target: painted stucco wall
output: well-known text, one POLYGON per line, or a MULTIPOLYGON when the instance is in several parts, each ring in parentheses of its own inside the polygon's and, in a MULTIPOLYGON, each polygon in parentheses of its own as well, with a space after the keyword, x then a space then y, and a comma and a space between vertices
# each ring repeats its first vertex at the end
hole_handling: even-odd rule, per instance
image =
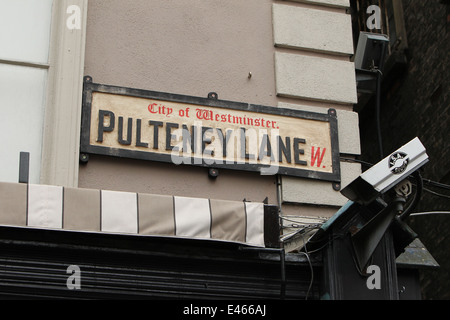
POLYGON ((85 72, 93 77, 94 82, 112 84, 129 87, 206 97, 209 92, 217 92, 220 99, 242 101, 258 104, 274 105, 276 101, 271 14, 271 1, 261 0, 232 1, 209 0, 169 0, 162 1, 134 0, 130 1, 112 0, 94 0, 89 2, 87 33, 87 46, 85 72), (249 71, 253 74, 252 79, 248 78, 249 71))
MULTIPOLYGON (((352 54, 351 17, 346 12, 348 0, 331 1, 213 0, 151 0, 90 0, 88 6, 85 75, 92 76, 93 82, 150 90, 205 97, 211 92, 218 92, 219 99, 320 112, 333 108, 338 110, 339 131, 341 154, 352 156, 360 154, 357 116, 353 111, 353 104, 357 102, 354 66, 350 59, 352 54)), ((277 204, 276 176, 261 176, 255 173, 221 170, 217 180, 209 180, 206 169, 149 162, 104 157, 92 155, 88 164, 80 166, 79 187, 235 200, 263 201, 267 196, 271 204, 277 204)), ((282 181, 280 197, 285 202, 283 209, 287 215, 309 215, 330 216, 347 200, 332 188, 331 183, 286 177, 282 181)), ((360 174, 360 165, 342 163, 341 167, 344 186, 360 174)))
MULTIPOLYGON (((208 1, 198 0, 188 1, 106 0, 89 1, 88 15, 85 74, 92 76, 94 82, 158 91, 204 97, 213 91, 219 93, 219 99, 250 102, 257 104, 272 105, 276 104, 271 15, 271 2, 256 0, 244 1, 208 1), (252 79, 247 77, 252 71, 252 79)), ((221 170, 217 181, 210 180, 206 169, 165 164, 102 158, 91 156, 89 163, 80 168, 80 187, 93 187, 161 194, 239 200, 263 201, 268 196, 271 203, 276 203, 276 192, 275 177, 262 177, 256 174, 221 170)))

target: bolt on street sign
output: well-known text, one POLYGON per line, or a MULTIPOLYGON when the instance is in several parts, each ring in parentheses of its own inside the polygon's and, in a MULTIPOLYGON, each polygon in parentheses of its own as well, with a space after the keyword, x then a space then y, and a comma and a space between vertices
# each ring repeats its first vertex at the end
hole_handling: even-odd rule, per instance
POLYGON ((92 83, 90 77, 86 77, 84 85, 81 154, 97 154, 153 161, 168 162, 178 165, 189 165, 236 170, 255 171, 265 175, 277 174, 329 181, 336 183, 340 183, 340 173, 337 122, 336 111, 331 108, 327 114, 316 113, 229 101, 219 100, 215 94, 205 98, 105 85, 92 83))

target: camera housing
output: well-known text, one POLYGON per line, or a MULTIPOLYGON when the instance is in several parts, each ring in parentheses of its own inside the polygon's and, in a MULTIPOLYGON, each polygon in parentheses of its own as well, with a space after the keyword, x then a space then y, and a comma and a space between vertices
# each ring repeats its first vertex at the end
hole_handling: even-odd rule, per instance
POLYGON ((374 69, 383 70, 387 49, 389 45, 389 39, 387 35, 371 33, 367 32, 360 32, 360 34, 354 60, 355 66, 356 69, 369 70, 376 70, 374 69))
POLYGON ((366 171, 341 191, 342 195, 355 202, 366 205, 372 202, 377 198, 391 189, 401 182, 428 162, 429 160, 426 150, 418 137, 411 141, 366 171))

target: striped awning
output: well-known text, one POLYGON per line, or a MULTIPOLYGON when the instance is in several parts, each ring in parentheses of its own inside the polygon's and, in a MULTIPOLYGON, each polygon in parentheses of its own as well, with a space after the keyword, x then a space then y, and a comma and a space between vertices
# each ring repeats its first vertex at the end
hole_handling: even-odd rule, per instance
POLYGON ((265 247, 264 234, 264 203, 219 200, 125 192, 98 190, 42 185, 0 182, 0 225, 73 231, 139 235, 144 236, 163 236, 236 242, 252 246, 265 247))

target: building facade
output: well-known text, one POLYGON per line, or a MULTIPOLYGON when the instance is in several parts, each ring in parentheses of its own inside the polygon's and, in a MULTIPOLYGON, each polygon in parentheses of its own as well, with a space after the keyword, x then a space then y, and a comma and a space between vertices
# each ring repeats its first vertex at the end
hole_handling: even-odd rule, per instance
MULTIPOLYGON (((91 156, 88 165, 79 165, 79 139, 81 127, 81 115, 83 76, 88 75, 97 83, 201 97, 206 97, 209 92, 217 92, 220 99, 254 104, 319 112, 334 108, 338 111, 340 154, 357 156, 360 152, 357 114, 352 112, 352 106, 356 101, 354 69, 350 58, 353 52, 350 16, 346 13, 347 1, 313 2, 282 2, 260 1, 241 3, 167 3, 163 6, 155 2, 116 3, 96 1, 75 3, 50 1, 45 8, 48 17, 42 33, 47 34, 43 64, 39 71, 48 77, 40 86, 47 89, 40 93, 40 115, 31 117, 41 119, 32 134, 39 143, 19 136, 15 152, 9 156, 11 170, 5 170, 3 181, 16 181, 19 151, 31 151, 31 183, 186 196, 198 196, 231 200, 263 201, 267 197, 271 204, 277 204, 277 180, 275 176, 247 175, 231 171, 226 173, 222 172, 219 179, 211 181, 202 169, 91 156), (332 34, 322 26, 330 21, 336 25, 332 34), (149 176, 152 180, 164 182, 156 184, 149 183, 149 176), (30 149, 29 144, 37 147, 36 151, 30 149), (180 175, 187 183, 180 184, 180 175)), ((347 201, 329 183, 288 177, 282 177, 281 182, 281 197, 286 214, 329 217, 347 201)), ((342 162, 341 167, 343 185, 360 174, 359 165, 342 162)), ((4 59, 3 66, 19 70, 22 59, 4 59)), ((13 128, 4 128, 5 132, 12 132, 13 128)))
MULTIPOLYGON (((353 110, 358 101, 355 67, 353 62, 354 44, 350 4, 348 0, 286 1, 264 0, 234 1, 202 0, 164 1, 76 0, 0 1, 3 23, 17 26, 11 34, 2 32, 1 40, 9 45, 0 48, 2 135, 12 137, 1 151, 5 163, 0 174, 4 196, 17 189, 27 208, 18 208, 9 203, 3 205, 2 212, 22 212, 13 215, 4 213, 5 252, 11 253, 17 245, 24 254, 16 258, 28 266, 38 268, 35 261, 54 266, 44 272, 56 274, 74 257, 86 256, 85 260, 72 259, 93 283, 85 297, 143 296, 148 297, 236 297, 345 298, 330 292, 329 285, 340 281, 317 276, 314 283, 309 281, 312 272, 334 274, 333 270, 300 251, 313 233, 349 201, 339 191, 360 175, 363 170, 355 158, 361 155, 358 114, 353 110), (227 123, 262 118, 260 122, 245 123, 248 132, 265 118, 266 137, 277 130, 273 154, 268 140, 259 140, 257 153, 276 159, 276 171, 263 175, 260 163, 250 166, 244 161, 253 159, 244 138, 239 146, 245 155, 242 166, 186 165, 168 161, 172 135, 168 125, 171 112, 187 112, 186 105, 193 109, 204 108, 212 115, 230 114, 227 123), (123 290, 104 287, 94 269, 108 270, 108 265, 96 259, 96 249, 104 261, 109 261, 118 279, 124 279, 123 290), (28 188, 17 185, 20 151, 30 154, 28 188), (177 264, 192 266, 189 285, 169 281, 168 272, 180 275, 177 264), (124 283, 144 276, 149 288, 140 291, 124 283), (52 204, 62 210, 40 210, 39 201, 51 194, 52 204), (236 264, 241 281, 232 282, 226 267, 236 264), (143 210, 175 213, 171 215, 157 218, 141 215, 143 210), (307 136, 287 135, 307 127, 312 136, 307 136), (144 104, 146 115, 130 112, 139 103, 144 104), (258 292, 255 273, 266 279, 258 292), (163 274, 167 279, 156 286, 155 273, 163 274), (148 262, 148 256, 157 257, 161 265, 148 262), (198 238, 224 241, 190 242, 198 238), (176 208, 186 213, 177 221, 176 208), (251 289, 237 294, 236 289, 243 286, 251 289), (73 235, 74 231, 83 233, 82 240, 73 235), (36 243, 33 237, 44 237, 45 241, 36 243), (138 264, 145 274, 132 270, 138 264), (172 289, 162 289, 167 283, 172 289), (243 248, 235 244, 252 246, 243 248)), ((25 294, 12 265, 10 278, 6 277, 3 293, 25 294)), ((398 299, 390 267, 392 259, 386 263, 387 296, 398 299)), ((42 295, 83 295, 52 283, 42 295)), ((202 126, 202 152, 215 140, 204 136, 209 127, 202 126)), ((172 129, 195 124, 178 122, 171 118, 172 129)), ((217 126, 212 129, 222 133, 228 128, 217 126)), ((383 250, 391 250, 388 236, 383 250)))

